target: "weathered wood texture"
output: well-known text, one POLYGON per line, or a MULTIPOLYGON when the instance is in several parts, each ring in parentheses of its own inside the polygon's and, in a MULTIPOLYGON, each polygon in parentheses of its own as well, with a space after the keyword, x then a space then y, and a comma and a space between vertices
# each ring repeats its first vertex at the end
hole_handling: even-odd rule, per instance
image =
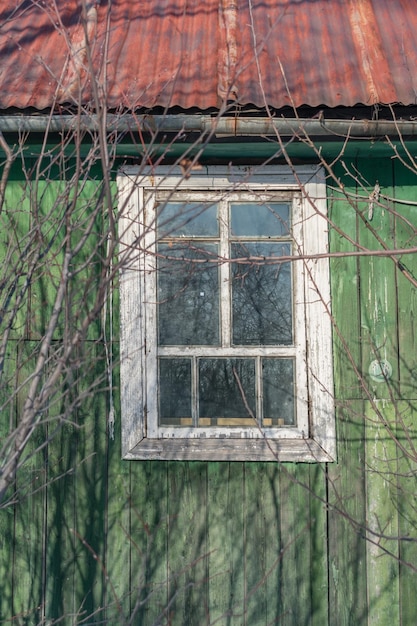
MULTIPOLYGON (((335 383, 336 387, 338 462, 334 464, 284 464, 252 462, 120 461, 120 425, 117 419, 114 440, 106 432, 108 393, 87 393, 45 448, 31 456, 17 479, 18 502, 0 512, 0 616, 4 623, 27 625, 60 623, 156 625, 311 626, 413 625, 417 621, 415 601, 417 554, 416 455, 416 290, 407 275, 417 276, 416 255, 403 255, 399 270, 392 258, 342 256, 331 261, 335 383), (370 362, 383 358, 392 365, 392 377, 377 382, 368 376, 370 362)), ((332 251, 355 252, 353 240, 368 249, 416 245, 417 210, 415 205, 417 177, 396 161, 358 162, 338 166, 335 172, 344 184, 345 195, 328 182, 332 251), (382 189, 370 217, 368 199, 377 181, 382 189)), ((54 267, 47 276, 40 276, 13 332, 16 348, 7 354, 3 397, 24 380, 48 310, 38 306, 52 298, 54 267)), ((66 402, 103 375, 104 359, 99 326, 89 334, 91 365, 62 400, 66 402)), ((14 403, 3 410, 0 433, 6 434, 10 420, 18 420, 26 390, 23 384, 14 403)), ((8 201, 20 207, 19 228, 28 228, 19 182, 9 184, 8 201)), ((36 431, 31 450, 55 429, 59 406, 51 406, 48 422, 36 431)), ((53 191, 42 192, 47 207, 53 208, 53 191)))

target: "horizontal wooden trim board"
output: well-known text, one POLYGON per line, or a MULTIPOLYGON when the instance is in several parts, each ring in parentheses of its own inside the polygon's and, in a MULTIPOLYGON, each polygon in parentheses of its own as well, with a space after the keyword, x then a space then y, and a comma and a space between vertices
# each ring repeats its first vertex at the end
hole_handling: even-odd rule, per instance
POLYGON ((145 438, 124 456, 125 459, 134 460, 201 460, 203 456, 206 461, 231 461, 235 460, 246 461, 268 461, 283 462, 294 461, 310 463, 315 462, 331 462, 335 460, 328 454, 312 439, 296 439, 278 440, 221 438, 204 441, 204 454, 202 450, 202 439, 149 439, 145 438))

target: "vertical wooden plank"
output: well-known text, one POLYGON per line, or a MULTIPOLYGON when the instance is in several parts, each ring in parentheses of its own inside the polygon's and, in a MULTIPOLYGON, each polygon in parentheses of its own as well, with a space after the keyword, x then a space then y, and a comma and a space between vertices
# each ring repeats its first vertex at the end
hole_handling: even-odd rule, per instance
POLYGON ((6 620, 11 620, 13 616, 13 584, 11 572, 13 561, 14 529, 14 517, 12 508, 8 507, 0 510, 0 574, 1 578, 0 587, 0 615, 6 620))
MULTIPOLYGON (((14 529, 14 506, 9 502, 13 499, 14 487, 13 482, 1 503, 0 514, 0 615, 5 619, 12 619, 12 608, 13 580, 11 574, 11 567, 13 563, 14 529)), ((16 420, 16 406, 15 395, 17 364, 16 354, 18 341, 10 341, 6 351, 3 370, 0 377, 0 446, 4 443, 14 427, 16 420)))
POLYGON ((303 623, 317 625, 327 623, 328 615, 327 531, 326 488, 326 470, 324 465, 292 465, 288 464, 282 467, 281 489, 282 567, 282 575, 280 588, 282 607, 281 624, 303 623))
MULTIPOLYGON (((117 623, 129 615, 132 601, 136 602, 136 580, 132 581, 131 572, 131 558, 141 559, 141 554, 137 554, 131 545, 138 546, 137 550, 141 551, 142 545, 131 526, 131 517, 135 512, 137 493, 145 491, 145 486, 139 478, 131 485, 131 473, 136 467, 132 467, 132 463, 121 460, 121 443, 120 398, 115 394, 115 410, 114 439, 107 430, 107 453, 104 461, 106 477, 105 540, 105 562, 106 576, 104 582, 104 604, 106 608, 105 617, 108 621, 117 623)), ((114 382, 118 381, 118 368, 114 372, 114 382)), ((153 497, 149 496, 149 507, 153 501, 153 497)))
MULTIPOLYGON (((352 256, 341 256, 330 259, 331 281, 332 311, 334 320, 333 333, 333 356, 335 395, 338 400, 361 397, 363 392, 358 377, 357 372, 361 370, 361 351, 360 344, 361 338, 359 308, 359 274, 358 259, 352 256)), ((357 242, 357 213, 351 202, 355 205, 354 196, 355 185, 341 168, 336 166, 335 173, 339 178, 344 189, 344 193, 331 181, 328 194, 330 227, 330 253, 347 253, 358 250, 353 242, 357 242)))
POLYGON ((279 499, 279 468, 277 463, 245 463, 245 498, 244 502, 245 514, 244 518, 245 530, 244 540, 245 544, 245 599, 246 605, 245 624, 263 626, 267 624, 279 623, 280 605, 280 592, 279 588, 282 556, 279 517, 279 510, 283 504, 279 499))
POLYGON ((167 472, 169 463, 152 461, 142 462, 120 462, 130 466, 131 474, 130 525, 131 562, 131 618, 135 618, 136 622, 144 626, 150 626, 167 623, 169 613, 168 590, 168 571, 167 567, 168 549, 167 472))
POLYGON ((244 499, 243 464, 239 462, 233 463, 208 463, 208 531, 209 579, 209 610, 210 624, 218 623, 227 626, 244 625, 245 605, 244 572, 244 499))
MULTIPOLYGON (((396 431, 396 421, 392 403, 398 392, 399 373, 398 366, 398 346, 396 268, 392 259, 381 257, 361 258, 360 264, 361 280, 361 325, 363 332, 363 375, 368 387, 368 400, 365 405, 365 450, 367 513, 367 580, 369 615, 369 624, 383 624, 398 623, 399 586, 398 553, 398 539, 389 540, 382 537, 398 537, 397 507, 394 501, 396 494, 397 450, 392 438, 396 431), (376 400, 376 398, 387 398, 391 401, 376 400), (380 363, 384 364, 384 373, 381 372, 380 363)), ((374 161, 359 164, 359 170, 365 182, 364 192, 369 194, 369 200, 361 205, 360 243, 369 250, 394 249, 395 219, 393 213, 393 181, 391 163, 374 161), (378 182, 382 191, 379 197, 370 198, 378 182), (371 199, 379 201, 371 206, 371 199)))
MULTIPOLYGON (((328 491, 329 505, 328 526, 329 576, 329 619, 331 624, 343 626, 358 626, 367 622, 366 560, 366 545, 361 533, 366 517, 365 475, 364 460, 364 423, 362 402, 354 399, 361 398, 364 392, 360 376, 362 371, 359 285, 359 260, 350 256, 342 256, 331 261, 332 310, 335 322, 333 330, 334 354, 334 371, 336 406, 341 403, 336 413, 337 422, 338 462, 328 465, 328 491)), ((354 244, 358 239, 357 212, 361 207, 356 198, 357 185, 353 177, 348 176, 344 168, 336 166, 335 172, 339 177, 344 189, 343 195, 339 190, 332 192, 329 199, 330 217, 334 225, 330 232, 331 252, 346 253, 358 250, 354 244)), ((355 172, 354 164, 346 162, 347 171, 355 172)))
MULTIPOLYGON (((415 285, 417 278, 417 254, 408 254, 400 257, 402 271, 397 271, 398 303, 399 360, 400 376, 400 387, 401 397, 417 398, 417 289, 415 285)), ((396 216, 395 221, 395 247, 403 249, 415 247, 417 243, 417 222, 415 200, 416 176, 396 160, 394 173, 395 181, 395 197, 398 201, 395 205, 396 216)))
POLYGON ((328 623, 329 610, 328 567, 328 531, 327 482, 327 467, 323 464, 313 464, 308 467, 309 473, 310 507, 310 514, 311 524, 310 531, 311 553, 310 571, 311 589, 311 626, 318 626, 328 623))
MULTIPOLYGON (((9 604, 6 614, 9 618, 13 615, 25 620, 25 624, 34 624, 43 619, 44 611, 45 501, 45 462, 44 451, 35 451, 44 441, 45 430, 43 424, 34 430, 22 456, 26 460, 19 472, 10 492, 17 489, 14 497, 16 504, 5 511, 8 542, 5 579, 9 582, 5 593, 5 599, 9 604)), ((28 377, 31 373, 36 359, 36 342, 25 341, 28 332, 27 317, 29 301, 29 292, 24 290, 31 254, 27 251, 30 216, 27 186, 20 179, 9 181, 6 190, 5 204, 0 219, 1 245, 1 280, 3 291, 3 331, 10 330, 9 337, 18 341, 10 341, 7 351, 14 347, 16 359, 14 359, 16 387, 12 384, 6 358, 6 369, 2 374, 1 386, 4 392, 9 388, 11 401, 1 413, 1 418, 9 422, 2 425, 7 433, 18 424, 21 417, 28 387, 28 377), (19 305, 20 294, 24 296, 19 305), (6 387, 2 385, 7 378, 6 387)))
MULTIPOLYGON (((44 578, 45 556, 45 493, 46 475, 45 448, 40 448, 45 440, 45 425, 41 423, 33 431, 23 453, 22 460, 26 459, 19 471, 16 480, 16 492, 14 546, 13 560, 10 566, 13 583, 13 592, 12 615, 24 616, 26 625, 36 625, 44 619, 44 578)), ((37 355, 37 342, 26 341, 19 344, 18 360, 17 383, 19 389, 17 397, 17 425, 22 414, 27 392, 37 355)))
POLYGON ((185 623, 196 626, 208 623, 207 576, 207 520, 206 516, 207 504, 207 464, 196 462, 169 462, 168 477, 169 490, 168 495, 168 592, 170 606, 168 610, 169 622, 175 625, 181 625, 185 623))
POLYGON ((397 451, 395 442, 390 435, 390 432, 396 433, 395 424, 396 420, 395 409, 391 403, 384 400, 376 400, 372 403, 365 402, 366 476, 367 504, 367 577, 369 616, 369 625, 388 626, 400 623, 399 610, 399 574, 398 551, 397 467, 397 451))
POLYGON ((82 607, 86 615, 94 614, 99 616, 98 608, 103 607, 104 597, 103 587, 106 574, 103 567, 105 554, 105 512, 106 442, 107 434, 106 411, 106 397, 97 384, 97 380, 103 379, 103 388, 106 384, 104 350, 101 345, 91 342, 86 345, 84 357, 89 364, 89 370, 83 373, 78 382, 78 392, 84 399, 78 409, 78 425, 80 432, 77 449, 77 457, 75 469, 75 514, 74 533, 76 537, 77 573, 75 577, 75 607, 82 607))
MULTIPOLYGON (((52 438, 48 448, 48 475, 49 483, 47 491, 47 526, 46 531, 48 539, 46 545, 46 604, 45 611, 47 619, 56 619, 61 615, 76 615, 78 610, 74 601, 74 587, 77 568, 76 561, 76 550, 77 540, 73 533, 75 517, 75 495, 74 472, 76 461, 76 438, 75 425, 68 423, 63 425, 57 434, 51 434, 52 438)), ((58 425, 52 423, 49 430, 53 430, 58 425)))
POLYGON ((366 525, 365 458, 364 440, 365 432, 364 426, 365 422, 362 401, 352 400, 344 402, 345 406, 337 410, 338 464, 328 464, 328 492, 329 504, 328 527, 329 575, 329 623, 335 626, 366 626, 368 613, 367 598, 366 544, 363 530, 366 525))
POLYGON ((245 464, 245 526, 246 624, 301 623, 306 619, 312 624, 323 625, 327 620, 327 533, 325 495, 325 468, 321 466, 307 466, 287 465, 280 471, 278 464, 245 464), (286 496, 283 500, 283 488, 286 496))
POLYGON ((281 624, 288 625, 309 623, 312 609, 311 602, 311 574, 310 569, 312 556, 311 552, 310 531, 312 521, 310 515, 309 472, 308 465, 285 464, 281 465, 280 495, 279 499, 281 503, 280 512, 282 565, 280 590, 281 598, 281 603, 279 619, 281 624))
MULTIPOLYGON (((99 289, 105 289, 102 280, 102 263, 106 256, 107 234, 108 222, 104 215, 105 210, 100 195, 101 183, 96 180, 79 181, 76 189, 72 182, 66 184, 70 189, 69 195, 70 199, 76 193, 76 202, 70 217, 71 239, 72 250, 83 240, 90 220, 94 217, 94 224, 89 233, 88 240, 80 249, 74 258, 72 266, 77 269, 77 275, 70 282, 70 288, 68 298, 70 317, 73 323, 78 319, 84 319, 94 308, 99 289)), ((102 326, 102 317, 99 313, 91 319, 86 334, 86 340, 89 341, 101 338, 102 326)), ((112 298, 116 290, 112 284, 109 289, 113 288, 112 298)), ((116 195, 114 184, 111 191, 116 195)), ((60 204, 66 199, 63 194, 60 204)), ((116 311, 117 302, 114 302, 114 311, 116 311)), ((110 328, 106 328, 107 333, 110 328)))
MULTIPOLYGON (((360 262, 361 317, 362 339, 362 370, 369 389, 369 397, 387 398, 396 393, 399 378, 398 367, 397 303, 396 298, 396 269, 393 260, 387 257, 361 257, 360 262), (381 371, 381 363, 384 365, 385 376, 381 371)), ((361 161, 358 166, 364 187, 358 187, 358 194, 368 196, 368 200, 358 204, 359 212, 362 218, 359 222, 359 241, 367 250, 395 249, 394 229, 393 202, 383 196, 393 197, 393 182, 391 164, 384 161, 361 161), (371 197, 378 183, 382 191, 375 198, 371 207, 371 197)))
MULTIPOLYGON (((29 336, 34 339, 42 337, 50 321, 62 272, 62 266, 64 255, 63 244, 66 233, 65 224, 62 220, 65 209, 65 188, 62 182, 50 180, 35 180, 30 182, 30 230, 37 235, 33 237, 32 250, 39 252, 41 261, 37 263, 30 285, 30 294, 27 321, 29 336)), ((60 316, 53 337, 58 340, 62 338, 64 333, 63 325, 64 321, 63 316, 60 316)))
MULTIPOLYGON (((402 271, 397 272, 400 389, 399 397, 401 401, 395 406, 397 423, 398 453, 398 530, 400 539, 399 550, 400 561, 399 565, 400 577, 400 619, 403 626, 416 620, 415 600, 415 591, 417 584, 417 574, 414 568, 417 561, 417 543, 409 540, 417 536, 417 516, 415 496, 417 490, 414 477, 417 442, 416 415, 417 387, 417 288, 411 283, 417 279, 417 255, 410 254, 400 257, 402 271)), ((394 165, 395 197, 398 201, 395 205, 396 214, 395 223, 395 244, 397 248, 407 248, 415 246, 417 241, 417 221, 415 201, 416 177, 396 159, 394 165)))
MULTIPOLYGON (((54 333, 54 339, 60 340, 64 335, 65 325, 68 324, 73 329, 77 320, 82 319, 94 305, 99 283, 103 241, 101 208, 102 204, 98 197, 98 182, 91 180, 79 182, 77 188, 74 180, 64 181, 43 179, 32 183, 31 212, 31 226, 38 234, 34 245, 39 246, 42 253, 42 260, 37 266, 30 289, 31 298, 27 321, 32 337, 41 337, 49 322, 61 278, 67 235, 70 239, 71 250, 75 248, 84 237, 92 215, 97 214, 87 242, 81 248, 71 261, 71 269, 77 270, 72 280, 69 279, 65 302, 66 314, 61 316, 54 333), (76 194, 76 203, 72 202, 76 194)), ((100 315, 90 321, 86 336, 88 340, 100 337, 100 315)))
POLYGON ((0 278, 2 302, 2 335, 8 329, 11 338, 20 339, 27 336, 27 322, 29 299, 24 289, 27 275, 30 255, 23 253, 28 243, 28 237, 30 222, 30 205, 28 191, 23 181, 12 180, 7 183, 3 209, 0 215, 0 278))
MULTIPOLYGON (((89 506, 89 493, 81 506, 77 493, 88 492, 91 478, 97 470, 84 474, 85 462, 92 468, 105 451, 102 445, 95 449, 97 428, 106 429, 106 414, 97 382, 103 376, 102 355, 87 341, 80 349, 77 360, 74 355, 70 364, 56 385, 58 391, 49 407, 48 434, 50 441, 48 448, 47 532, 49 539, 46 546, 46 616, 52 620, 64 615, 83 616, 100 613, 101 597, 95 599, 90 580, 81 576, 79 567, 87 555, 100 573, 104 578, 104 565, 101 554, 95 552, 95 548, 84 535, 83 529, 88 528, 101 508, 96 505, 94 492, 89 506), (77 421, 84 411, 92 411, 85 424, 77 421), (100 406, 104 409, 99 420, 94 421, 94 413, 100 406), (87 461, 84 457, 85 443, 90 457, 87 461)), ((62 182, 41 180, 33 183, 32 194, 32 226, 38 225, 43 236, 39 244, 45 248, 43 261, 40 265, 31 288, 31 304, 28 317, 29 329, 33 336, 41 336, 49 322, 61 276, 64 255, 63 244, 67 229, 71 228, 71 246, 76 245, 83 235, 89 207, 90 197, 95 195, 96 183, 87 182, 70 216, 71 199, 79 190, 62 182), (62 220, 66 211, 66 221, 62 220)), ((68 282, 63 309, 53 337, 59 342, 73 332, 94 296, 95 289, 91 289, 94 264, 90 263, 88 268, 75 274, 68 282)), ((76 268, 99 253, 93 233, 73 262, 76 268)), ((104 463, 99 470, 102 474, 95 486, 105 483, 104 463)), ((100 532, 92 531, 103 543, 105 535, 103 525, 100 532)), ((51 367, 55 366, 56 356, 52 355, 51 367)), ((96 228, 100 231, 101 225, 97 220, 96 228)), ((56 342, 50 350, 60 347, 56 342)), ((100 325, 100 317, 94 324, 100 325)))
POLYGON ((398 401, 395 408, 397 425, 397 447, 398 459, 397 492, 399 550, 399 579, 400 583, 399 594, 399 604, 400 618, 399 622, 403 625, 412 624, 416 618, 416 604, 415 599, 417 580, 416 566, 417 562, 417 513, 416 498, 417 490, 415 470, 416 466, 417 414, 415 401, 398 401))
POLYGON ((80 607, 76 606, 74 591, 77 568, 77 557, 78 539, 74 533, 75 523, 75 474, 78 460, 77 455, 78 439, 80 435, 77 426, 77 412, 67 409, 76 399, 79 388, 77 384, 73 385, 62 376, 60 382, 60 392, 54 398, 48 413, 48 430, 49 444, 47 450, 48 470, 47 507, 47 520, 46 531, 48 539, 46 545, 46 601, 45 614, 47 619, 53 620, 65 615, 78 615, 80 607), (66 420, 62 419, 66 414, 66 420))
MULTIPOLYGON (((398 348, 396 270, 392 259, 381 257, 361 258, 360 264, 361 280, 361 325, 363 332, 363 375, 368 387, 368 398, 373 401, 365 403, 365 449, 367 512, 367 580, 369 615, 369 622, 381 624, 396 623, 398 616, 399 589, 398 582, 397 541, 383 540, 380 536, 398 537, 398 524, 396 508, 393 504, 394 491, 392 481, 396 482, 396 450, 390 434, 395 433, 395 416, 384 408, 384 403, 373 398, 394 398, 398 391, 399 372, 398 367, 398 348), (385 556, 381 548, 390 551, 393 556, 385 556), (385 364, 382 374, 380 363, 385 364)), ((394 233, 395 220, 392 210, 393 184, 391 163, 375 162, 360 163, 359 170, 365 182, 365 188, 361 191, 369 194, 368 201, 361 205, 360 242, 366 248, 372 250, 391 249, 395 248, 394 233), (377 182, 381 188, 381 195, 375 194, 377 182)))
MULTIPOLYGON (((65 403, 71 401, 68 397, 64 398, 61 392, 73 393, 62 377, 56 385, 57 393, 52 396, 48 409, 48 419, 45 428, 45 437, 51 441, 44 449, 45 460, 47 468, 47 487, 45 491, 45 535, 48 539, 45 543, 45 618, 49 619, 68 614, 77 614, 73 603, 74 568, 73 538, 70 534, 74 524, 73 471, 74 467, 73 446, 74 428, 69 420, 63 424, 61 418, 65 411, 65 403)), ((62 215, 55 201, 64 187, 57 181, 34 180, 29 183, 30 200, 30 233, 37 233, 33 240, 33 250, 41 255, 42 261, 37 264, 29 289, 27 317, 26 323, 29 335, 33 338, 42 338, 49 323, 61 275, 60 268, 63 261, 62 243, 65 232, 61 222, 62 215)), ((58 345, 52 345, 50 349, 49 371, 46 366, 46 376, 55 367, 56 357, 53 353, 58 345)), ((63 339, 62 316, 53 335, 55 339, 63 339)))

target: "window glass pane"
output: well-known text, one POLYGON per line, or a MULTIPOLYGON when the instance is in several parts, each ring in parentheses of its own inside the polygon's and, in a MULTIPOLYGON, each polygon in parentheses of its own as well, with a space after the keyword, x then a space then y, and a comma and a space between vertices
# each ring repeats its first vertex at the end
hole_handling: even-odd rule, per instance
POLYGON ((199 363, 199 425, 237 426, 242 425, 257 426, 253 417, 256 413, 255 370, 255 359, 218 359, 200 358, 199 363))
POLYGON ((191 360, 183 358, 159 359, 159 409, 160 423, 163 425, 192 425, 191 400, 191 360))
POLYGON ((263 204, 251 203, 231 203, 230 207, 231 217, 231 232, 233 236, 268 237, 277 237, 289 235, 290 230, 290 208, 288 204, 282 203, 267 203, 263 204))
POLYGON ((217 244, 209 244, 184 242, 183 244, 158 244, 158 331, 159 345, 219 345, 219 301, 218 250, 217 244))
POLYGON ((232 307, 233 341, 234 345, 289 345, 293 342, 292 301, 292 289, 291 266, 289 262, 274 263, 273 257, 287 256, 291 254, 291 246, 287 243, 242 242, 232 244, 232 258, 248 259, 248 263, 232 263, 232 307))
POLYGON ((275 359, 270 358, 262 360, 263 396, 263 425, 271 427, 290 425, 295 425, 294 406, 294 368, 292 359, 275 359))
POLYGON ((213 237, 219 236, 218 235, 217 204, 210 205, 203 202, 195 202, 191 203, 183 202, 168 202, 160 205, 158 212, 158 238, 186 236, 213 237))

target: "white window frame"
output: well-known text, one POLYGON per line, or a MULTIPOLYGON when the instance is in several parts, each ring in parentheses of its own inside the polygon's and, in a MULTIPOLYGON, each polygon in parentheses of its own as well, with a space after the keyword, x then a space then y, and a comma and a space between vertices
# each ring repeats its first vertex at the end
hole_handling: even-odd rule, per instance
MULTIPOLYGON (((336 452, 331 339, 330 301, 326 188, 322 171, 316 166, 302 166, 291 169, 285 166, 254 168, 205 167, 184 177, 180 169, 165 167, 144 171, 134 167, 125 168, 118 176, 119 201, 120 277, 120 304, 122 455, 124 459, 233 460, 249 461, 254 460, 310 462, 327 462, 335 460, 336 452), (293 263, 295 346, 281 349, 283 355, 294 356, 296 362, 297 408, 297 428, 211 428, 162 427, 157 424, 156 284, 153 251, 155 243, 154 214, 155 191, 200 192, 206 190, 231 198, 240 193, 258 194, 287 193, 292 199, 295 249, 293 253, 303 258, 293 263)), ((220 350, 219 356, 228 356, 220 350)))

